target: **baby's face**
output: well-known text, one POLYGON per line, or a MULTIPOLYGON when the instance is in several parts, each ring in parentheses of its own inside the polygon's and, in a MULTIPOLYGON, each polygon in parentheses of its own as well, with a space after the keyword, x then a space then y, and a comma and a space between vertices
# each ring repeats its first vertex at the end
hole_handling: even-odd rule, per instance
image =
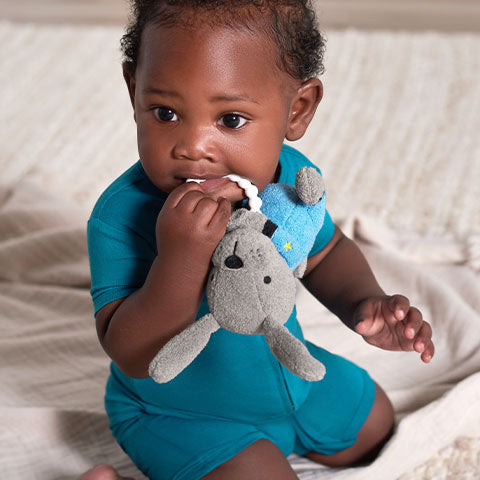
POLYGON ((215 179, 233 173, 249 179, 261 190, 275 179, 278 160, 285 135, 293 98, 300 83, 278 68, 275 61, 277 55, 270 43, 258 35, 226 28, 199 28, 195 31, 178 28, 166 28, 150 25, 144 32, 139 60, 135 76, 129 81, 137 125, 138 148, 142 164, 151 181, 160 189, 169 193, 189 178, 212 179, 201 186, 214 198, 222 196, 234 202, 242 198, 243 193, 235 183, 215 179))

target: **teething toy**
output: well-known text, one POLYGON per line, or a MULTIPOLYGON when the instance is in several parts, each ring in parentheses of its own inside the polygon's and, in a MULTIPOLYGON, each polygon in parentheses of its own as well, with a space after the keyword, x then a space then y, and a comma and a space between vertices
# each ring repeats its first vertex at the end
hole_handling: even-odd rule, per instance
MULTIPOLYGON (((230 174, 221 178, 227 178, 232 181, 236 183, 243 189, 248 200, 249 207, 251 211, 259 212, 262 204, 261 200, 258 196, 258 188, 252 184, 250 180, 235 174, 230 174)), ((186 182, 190 182, 201 183, 205 181, 204 179, 195 179, 191 178, 186 180, 186 182)))

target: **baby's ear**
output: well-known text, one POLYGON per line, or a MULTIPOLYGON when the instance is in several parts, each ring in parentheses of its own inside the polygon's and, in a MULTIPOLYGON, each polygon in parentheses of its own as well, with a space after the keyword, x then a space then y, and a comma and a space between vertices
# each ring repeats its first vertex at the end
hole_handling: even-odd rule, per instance
POLYGON ((123 62, 122 65, 123 76, 126 83, 130 98, 133 109, 134 107, 135 92, 136 84, 133 69, 133 65, 129 62, 123 62))
POLYGON ((292 101, 286 135, 286 139, 290 141, 294 141, 299 139, 303 136, 315 113, 318 105, 322 98, 323 94, 323 86, 321 81, 317 78, 312 78, 302 83, 292 101))

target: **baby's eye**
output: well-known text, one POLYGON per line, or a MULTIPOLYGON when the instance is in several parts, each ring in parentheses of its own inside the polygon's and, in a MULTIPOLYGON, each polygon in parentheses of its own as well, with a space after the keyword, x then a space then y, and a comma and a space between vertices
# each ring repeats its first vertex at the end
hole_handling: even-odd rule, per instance
POLYGON ((223 116, 222 116, 219 123, 222 125, 232 129, 238 129, 245 125, 246 124, 248 120, 240 115, 238 114, 227 114, 223 116))
POLYGON ((155 115, 160 121, 165 122, 173 122, 178 120, 178 117, 174 110, 171 109, 167 107, 157 107, 153 110, 155 115))

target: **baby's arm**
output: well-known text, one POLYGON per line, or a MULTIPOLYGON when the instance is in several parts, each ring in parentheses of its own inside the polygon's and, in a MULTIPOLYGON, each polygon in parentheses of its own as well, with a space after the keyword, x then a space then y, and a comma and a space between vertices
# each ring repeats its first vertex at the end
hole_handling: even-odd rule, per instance
POLYGON ((156 236, 158 254, 153 263, 143 286, 127 298, 110 303, 97 312, 96 319, 98 336, 105 351, 123 372, 130 376, 139 378, 148 377, 148 364, 164 344, 194 321, 201 302, 212 255, 218 243, 223 236, 230 216, 230 203, 224 199, 215 200, 205 195, 202 189, 195 183, 188 183, 176 188, 168 197, 157 219, 156 236))
POLYGON ((336 315, 350 328, 363 336, 368 343, 387 350, 415 351, 421 354, 421 359, 428 364, 434 353, 431 326, 423 320, 421 312, 410 304, 409 300, 401 295, 386 295, 377 282, 364 256, 354 242, 347 238, 337 226, 333 238, 323 250, 309 259, 307 270, 303 282, 307 289, 323 304, 336 315))

